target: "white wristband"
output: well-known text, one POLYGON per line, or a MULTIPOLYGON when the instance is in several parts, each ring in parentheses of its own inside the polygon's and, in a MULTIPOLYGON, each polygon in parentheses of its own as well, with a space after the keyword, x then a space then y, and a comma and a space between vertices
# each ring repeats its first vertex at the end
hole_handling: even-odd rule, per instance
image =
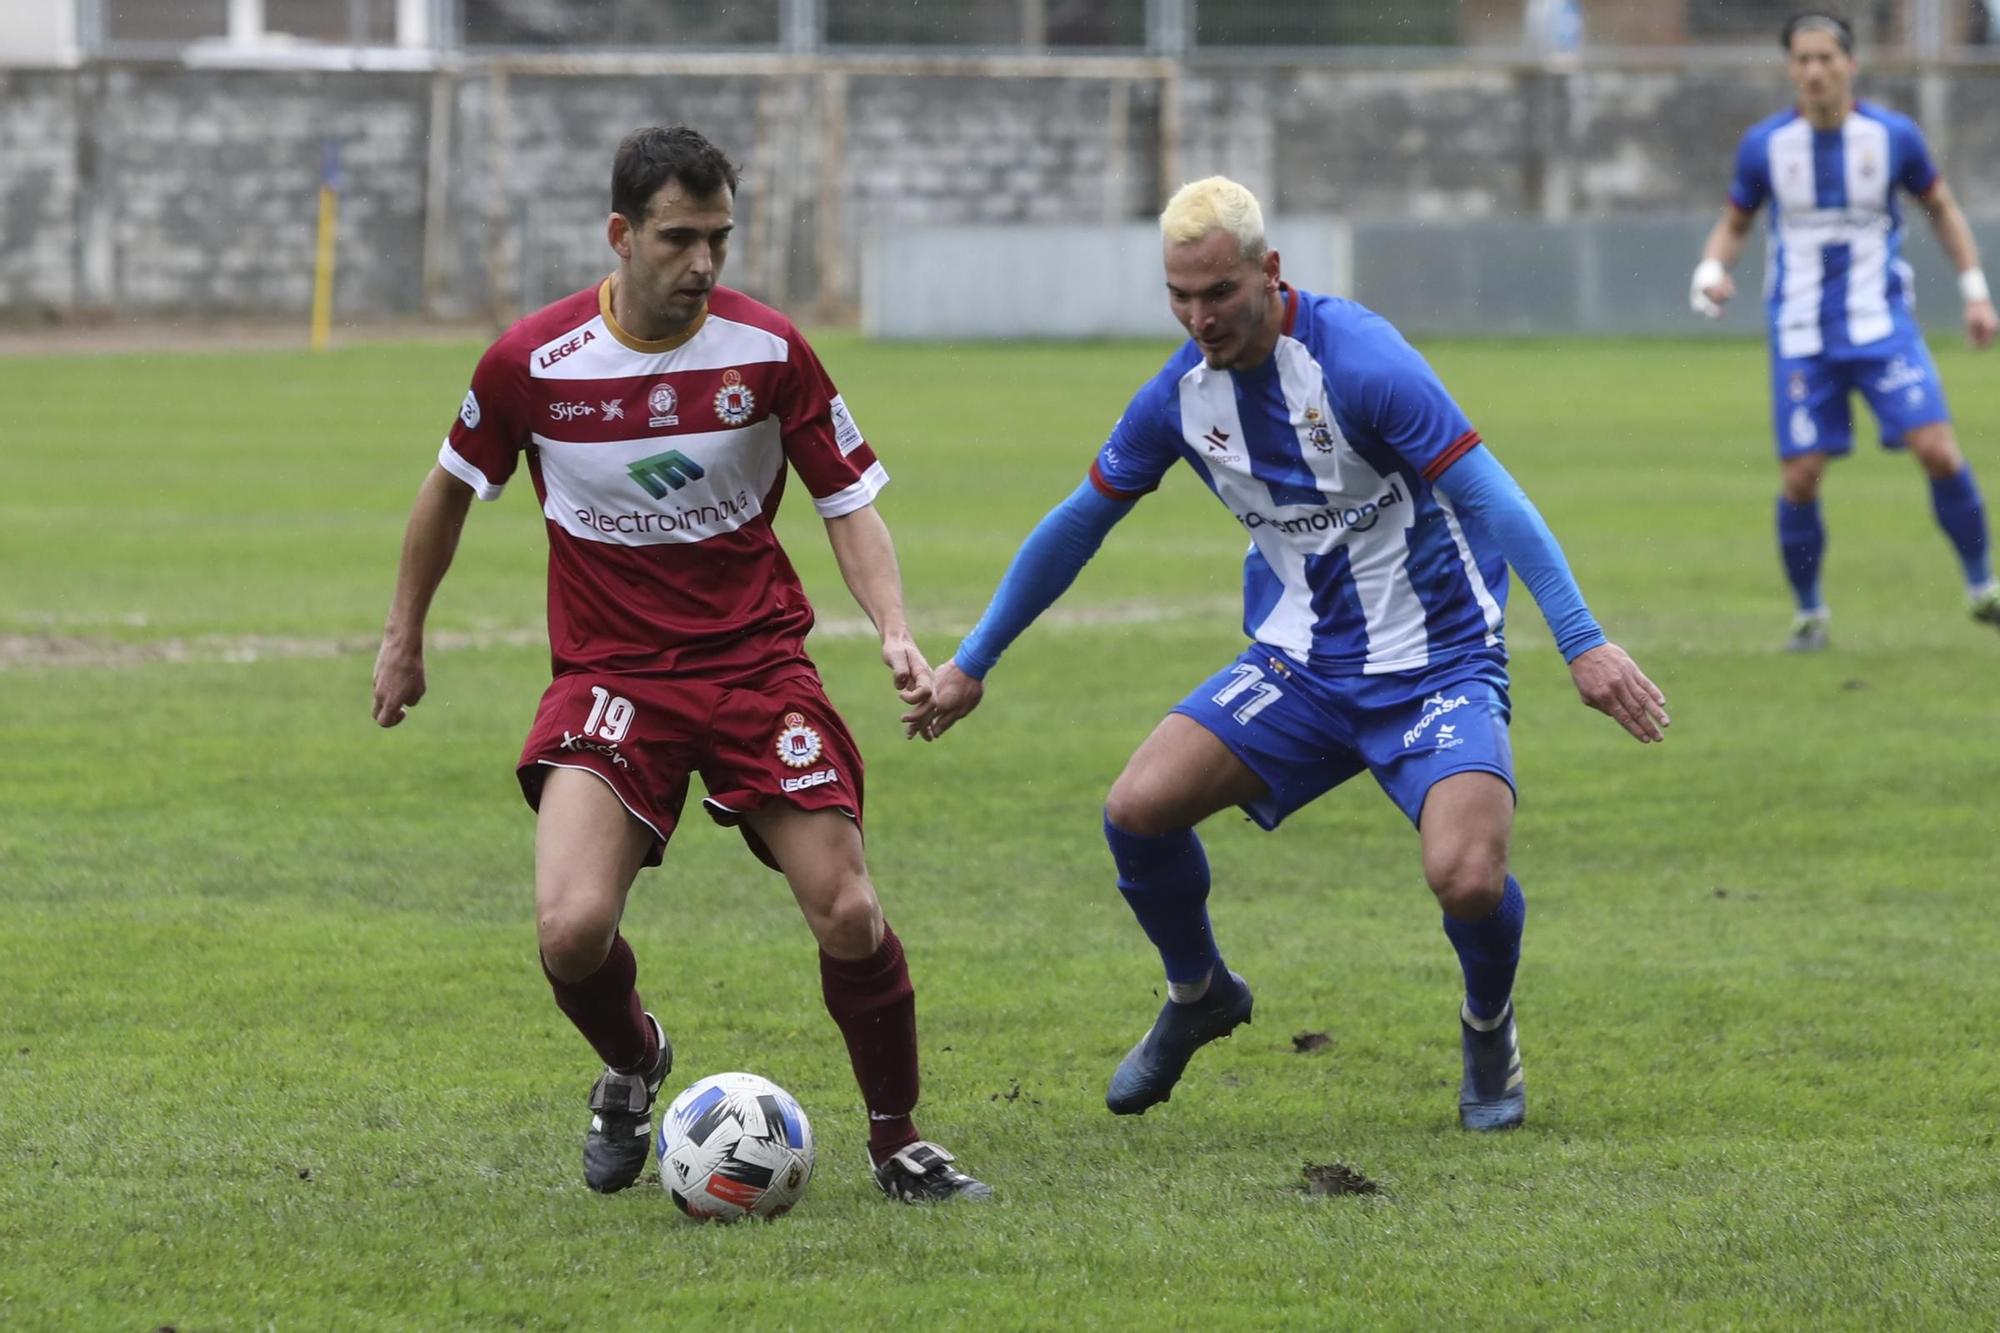
POLYGON ((1987 278, 1982 269, 1974 268, 1960 272, 1958 279, 1959 289, 1965 303, 1990 302, 1992 298, 1987 278))

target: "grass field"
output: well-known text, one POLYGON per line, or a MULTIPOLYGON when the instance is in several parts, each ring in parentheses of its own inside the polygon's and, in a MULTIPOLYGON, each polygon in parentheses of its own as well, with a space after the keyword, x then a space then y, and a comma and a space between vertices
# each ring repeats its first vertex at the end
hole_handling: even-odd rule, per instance
MULTIPOLYGON (((750 1327, 1992 1327, 2000 1306, 2000 991, 1993 906, 2000 638, 1971 626, 1914 464, 1863 445, 1828 481, 1835 652, 1802 660, 1774 652, 1789 613, 1775 561, 1761 351, 1748 345, 1436 344, 1434 362, 1561 535, 1596 613, 1670 695, 1673 737, 1645 750, 1581 706, 1526 597, 1514 601, 1515 743, 1523 794, 1515 862, 1532 904, 1519 999, 1532 1119, 1520 1134, 1473 1138, 1455 1128, 1457 973, 1403 822, 1370 783, 1341 790, 1270 836, 1227 817, 1207 827, 1220 939, 1259 993, 1257 1024, 1199 1057, 1173 1103, 1134 1120, 1104 1113, 1103 1080, 1157 1005, 1157 963, 1112 887, 1096 811, 1124 758, 1170 703, 1236 652, 1239 530, 1184 474, 1139 507, 1061 605, 992 675, 985 708, 934 748, 900 741, 895 702, 801 495, 780 522, 826 623, 813 649, 870 758, 870 859, 888 911, 910 947, 926 1047, 924 1125, 999 1189, 992 1208, 927 1213, 886 1207, 865 1177, 858 1096, 818 996, 811 941, 780 882, 698 816, 635 893, 625 928, 686 1076, 749 1066, 791 1087, 816 1122, 821 1168, 805 1205, 774 1227, 695 1228, 651 1185, 605 1200, 583 1190, 577 1161, 592 1057, 553 1007, 534 964, 530 825, 510 769, 545 675, 541 525, 525 478, 475 517, 432 620, 431 695, 403 729, 368 722, 369 670, 409 499, 458 403, 476 346, 0 361, 0 746, 0 1327, 25 1329, 666 1328, 726 1319, 750 1327), (1342 1162, 1382 1185, 1373 1196, 1308 1196, 1302 1165, 1342 1162)), ((897 480, 885 495, 919 632, 935 660, 947 656, 1032 521, 1071 486, 1160 347, 892 347, 827 336, 820 350, 897 480)), ((1968 449, 2000 497, 2000 395, 1987 360, 1939 349, 1968 449)))

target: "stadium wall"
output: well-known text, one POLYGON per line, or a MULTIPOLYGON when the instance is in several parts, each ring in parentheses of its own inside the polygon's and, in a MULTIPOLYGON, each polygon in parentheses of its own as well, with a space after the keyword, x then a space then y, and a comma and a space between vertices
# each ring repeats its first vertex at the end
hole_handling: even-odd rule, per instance
MULTIPOLYGON (((602 232, 610 151, 632 125, 682 120, 704 127, 746 168, 732 278, 810 319, 852 320, 861 294, 862 257, 873 239, 914 226, 1109 225, 1146 219, 1171 182, 1223 170, 1258 188, 1272 213, 1418 225, 1713 214, 1740 129, 1788 99, 1780 71, 1762 54, 1723 64, 1474 62, 1394 68, 1127 59, 750 57, 501 60, 432 72, 190 68, 176 63, 95 63, 68 70, 0 70, 0 315, 24 318, 104 311, 168 314, 302 314, 308 305, 322 141, 340 142, 343 172, 336 298, 338 317, 510 315, 585 284, 608 266, 602 232)), ((1969 212, 2000 217, 2000 67, 1969 65, 1870 71, 1866 94, 1921 116, 1969 212)))

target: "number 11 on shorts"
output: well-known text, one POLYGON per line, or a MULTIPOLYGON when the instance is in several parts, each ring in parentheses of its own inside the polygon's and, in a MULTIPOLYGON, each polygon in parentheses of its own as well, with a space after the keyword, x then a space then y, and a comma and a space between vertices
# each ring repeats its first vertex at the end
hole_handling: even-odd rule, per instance
POLYGON ((1212 703, 1226 707, 1248 691, 1253 696, 1235 709, 1232 715, 1238 724, 1247 724, 1260 712, 1282 696, 1279 687, 1265 680, 1261 668, 1247 663, 1240 663, 1233 668, 1234 680, 1212 696, 1212 703))

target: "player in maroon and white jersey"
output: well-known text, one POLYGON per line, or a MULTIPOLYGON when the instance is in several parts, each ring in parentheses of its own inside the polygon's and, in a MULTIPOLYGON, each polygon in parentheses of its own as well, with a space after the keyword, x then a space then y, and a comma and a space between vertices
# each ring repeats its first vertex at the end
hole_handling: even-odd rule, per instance
POLYGON ((803 648, 813 612, 771 525, 791 470, 822 518, 845 582, 881 635, 882 655, 906 704, 927 703, 933 674, 907 629, 894 544, 872 503, 888 478, 811 349, 783 315, 717 283, 732 226, 735 167, 693 129, 640 129, 621 144, 614 161, 608 239, 619 260, 612 278, 525 317, 488 349, 412 513, 374 680, 374 720, 395 727, 426 692, 421 631, 473 498, 497 500, 524 456, 550 539, 548 614, 553 673, 517 768, 523 793, 536 811, 536 914, 541 959, 558 1005, 603 1058, 584 1155, 588 1186, 609 1193, 635 1182, 649 1154, 652 1107, 672 1062, 671 1042, 638 997, 634 954, 618 930, 627 896, 641 867, 658 864, 698 772, 714 819, 740 828, 756 855, 784 873, 819 943, 823 998, 844 1037, 867 1108, 876 1182, 890 1197, 912 1203, 991 1195, 913 1126, 918 1079, 913 989, 899 940, 884 920, 862 855, 862 758, 803 648))

